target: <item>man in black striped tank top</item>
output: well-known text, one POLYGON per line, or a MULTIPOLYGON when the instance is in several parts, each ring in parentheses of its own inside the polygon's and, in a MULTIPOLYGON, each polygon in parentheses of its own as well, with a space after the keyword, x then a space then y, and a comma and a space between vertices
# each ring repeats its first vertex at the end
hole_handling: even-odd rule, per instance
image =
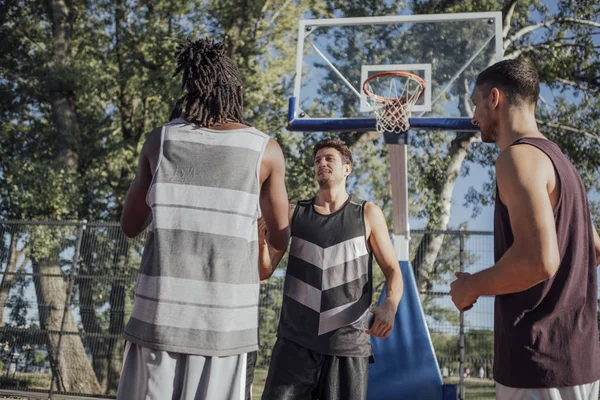
POLYGON ((532 65, 523 60, 504 60, 490 67, 478 76, 474 98, 475 107, 473 123, 480 127, 483 141, 497 144, 501 151, 496 162, 497 189, 494 222, 495 266, 472 275, 459 273, 451 286, 452 299, 459 310, 469 310, 480 295, 495 295, 494 326, 494 374, 497 400, 598 400, 600 372, 600 349, 597 320, 597 267, 600 262, 600 239, 592 223, 585 187, 575 168, 556 144, 546 139, 537 128, 535 109, 540 90, 538 74, 532 65))
MULTIPOLYGON (((390 334, 403 288, 401 272, 382 211, 372 203, 361 200, 346 192, 346 180, 352 169, 351 153, 341 140, 326 140, 316 144, 314 152, 314 169, 319 188, 317 197, 299 202, 290 212, 290 222, 292 237, 284 287, 284 295, 276 343, 273 350, 262 400, 291 400, 295 399, 334 400, 366 400, 369 361, 371 357, 370 334, 383 339, 390 334), (384 274, 387 284, 387 299, 372 314, 369 310, 372 298, 372 259, 374 255, 384 274)), ((267 230, 263 223, 259 237, 260 251, 261 279, 270 277, 284 253, 272 250, 263 239, 267 230)))

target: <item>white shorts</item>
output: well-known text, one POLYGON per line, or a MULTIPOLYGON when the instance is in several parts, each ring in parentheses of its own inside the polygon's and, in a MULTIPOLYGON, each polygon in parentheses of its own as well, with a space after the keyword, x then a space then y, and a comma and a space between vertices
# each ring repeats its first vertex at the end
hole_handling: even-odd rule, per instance
POLYGON ((224 357, 208 357, 153 350, 127 341, 117 395, 117 400, 245 400, 246 384, 246 370, 247 354, 224 357))
POLYGON ((529 389, 506 387, 496 382, 496 399, 499 400, 598 400, 599 396, 599 380, 592 383, 569 387, 557 388, 529 389))

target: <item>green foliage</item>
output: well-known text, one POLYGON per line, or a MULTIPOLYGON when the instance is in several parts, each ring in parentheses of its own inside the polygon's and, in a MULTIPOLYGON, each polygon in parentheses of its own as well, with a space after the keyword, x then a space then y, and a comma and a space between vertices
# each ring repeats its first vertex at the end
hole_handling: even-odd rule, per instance
POLYGON ((29 281, 20 276, 16 276, 16 280, 13 284, 13 289, 11 294, 7 301, 6 306, 10 309, 9 320, 11 324, 17 327, 23 327, 27 325, 27 320, 28 308, 31 306, 25 295, 25 291, 29 285, 29 281))
POLYGON ((268 281, 261 284, 261 290, 259 316, 259 334, 260 348, 257 361, 257 367, 262 367, 266 368, 270 359, 272 350, 276 340, 276 335, 280 314, 283 298, 283 283, 284 279, 281 277, 273 276, 268 281))
MULTIPOLYGON (((474 376, 481 366, 485 369, 491 369, 491 361, 494 357, 494 346, 493 342, 494 336, 493 331, 481 329, 470 329, 465 332, 465 368, 470 368, 474 376)), ((446 367, 450 370, 457 372, 458 361, 460 357, 460 342, 458 333, 446 333, 431 331, 431 336, 440 368, 446 367)))
POLYGON ((36 366, 43 366, 46 360, 46 356, 44 353, 36 351, 32 351, 28 353, 26 363, 27 365, 36 366))
MULTIPOLYGON (((478 12, 498 10, 513 14, 505 34, 506 56, 529 58, 540 70, 546 96, 537 109, 541 130, 558 143, 578 168, 590 193, 599 193, 600 138, 599 59, 596 44, 597 28, 580 21, 595 21, 599 1, 560 1, 552 11, 541 0, 465 1, 424 0, 400 1, 277 0, 248 2, 207 0, 66 2, 68 34, 62 44, 56 41, 47 2, 37 1, 9 2, 0 6, 0 176, 0 219, 59 219, 118 220, 127 189, 134 176, 139 152, 148 131, 166 122, 179 92, 179 82, 172 77, 174 48, 180 37, 209 35, 223 40, 245 76, 246 121, 278 140, 286 157, 288 193, 292 202, 316 194, 312 161, 312 147, 324 134, 295 134, 284 129, 288 97, 292 91, 295 62, 297 20, 302 17, 344 17, 412 13, 478 12), (69 126, 77 135, 67 136, 57 108, 58 101, 74 114, 77 127, 69 126), (58 156, 57 143, 65 139, 77 162, 72 169, 58 156), (545 21, 555 21, 525 33, 523 29, 545 21), (56 56, 63 43, 66 48, 63 59, 56 56)), ((439 189, 458 177, 446 172, 452 161, 449 150, 462 134, 430 131, 413 134, 409 163, 409 207, 411 215, 442 229, 451 197, 442 197, 439 189)), ((340 135, 353 149, 356 161, 348 189, 381 206, 391 224, 390 174, 387 149, 381 138, 349 133, 340 135)), ((120 232, 97 228, 85 230, 80 272, 92 275, 135 275, 144 239, 126 244, 120 232)), ((121 330, 111 311, 113 306, 125 317, 131 309, 133 281, 108 286, 99 280, 87 286, 80 282, 73 302, 89 313, 84 330, 97 333, 121 330), (125 298, 117 300, 110 295, 124 289, 125 298)), ((34 227, 27 233, 31 250, 26 256, 34 260, 53 259, 68 272, 72 261, 65 250, 74 248, 75 228, 45 229, 34 227)), ((474 167, 490 170, 489 180, 481 191, 472 189, 464 200, 474 214, 494 200, 493 164, 497 151, 492 145, 467 145, 469 152, 459 171, 466 178, 474 167)), ((464 53, 476 44, 459 38, 476 37, 478 32, 465 32, 465 27, 456 27, 457 32, 441 32, 419 35, 405 45, 409 52, 429 41, 464 53)), ((270 349, 282 296, 274 289, 261 298, 261 339, 263 348, 270 349)), ((445 283, 459 264, 456 239, 445 238, 431 275, 434 282, 445 283)), ((425 311, 435 319, 456 323, 456 314, 427 301, 425 311)), ((19 326, 26 324, 25 304, 11 298, 11 322, 19 326)), ((325 106, 336 100, 334 96, 341 89, 332 82, 320 88, 325 106)), ((483 64, 464 72, 470 86, 483 64)), ((600 203, 591 203, 596 223, 600 223, 600 203)), ((454 346, 449 338, 435 337, 442 347, 454 346)), ((365 51, 356 43, 354 57, 364 57, 365 51)), ((476 261, 471 254, 464 253, 466 266, 476 261)), ((376 288, 384 280, 375 266, 376 288)), ((281 285, 281 278, 273 277, 267 285, 281 285)), ((464 97, 470 93, 455 91, 447 96, 464 97)), ((261 350, 261 357, 268 357, 268 350, 261 350)))

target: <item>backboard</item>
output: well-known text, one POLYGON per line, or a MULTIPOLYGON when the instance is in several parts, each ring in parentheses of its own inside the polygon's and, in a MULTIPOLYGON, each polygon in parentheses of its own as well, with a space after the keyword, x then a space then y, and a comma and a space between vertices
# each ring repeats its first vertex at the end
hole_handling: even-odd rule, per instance
POLYGON ((410 124, 413 129, 477 130, 470 122, 471 110, 468 102, 478 73, 490 65, 502 59, 502 12, 442 14, 301 20, 299 25, 294 96, 289 100, 288 129, 296 131, 360 131, 375 130, 375 118, 362 90, 363 81, 375 73, 387 71, 405 71, 419 76, 426 81, 426 90, 413 108, 410 124))

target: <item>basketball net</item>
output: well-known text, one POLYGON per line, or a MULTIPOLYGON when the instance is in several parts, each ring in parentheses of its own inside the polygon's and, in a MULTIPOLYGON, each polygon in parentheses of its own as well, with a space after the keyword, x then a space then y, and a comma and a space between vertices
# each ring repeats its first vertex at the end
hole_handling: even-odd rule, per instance
POLYGON ((393 71, 376 74, 368 78, 363 85, 363 90, 367 97, 368 104, 373 108, 376 119, 376 130, 381 133, 390 132, 398 134, 405 132, 410 128, 409 119, 413 107, 423 94, 425 87, 425 83, 423 79, 416 75, 400 71, 393 71), (383 93, 376 93, 375 87, 387 87, 383 93), (386 85, 385 80, 389 81, 386 85))

